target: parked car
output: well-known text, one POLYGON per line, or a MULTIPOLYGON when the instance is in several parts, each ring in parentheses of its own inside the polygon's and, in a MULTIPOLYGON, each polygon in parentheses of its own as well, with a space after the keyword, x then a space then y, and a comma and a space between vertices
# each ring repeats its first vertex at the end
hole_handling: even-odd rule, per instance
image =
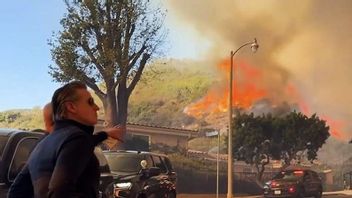
POLYGON ((39 141, 44 135, 44 133, 34 132, 29 132, 20 130, 12 129, 0 129, 0 198, 6 198, 8 190, 17 175, 25 164, 32 150, 39 141))
POLYGON ((99 162, 100 166, 100 173, 99 192, 99 197, 102 198, 113 198, 114 196, 114 188, 113 184, 114 184, 113 176, 110 170, 107 159, 105 157, 101 148, 96 146, 94 152, 99 162))
POLYGON ((280 171, 273 179, 265 183, 264 188, 264 197, 295 197, 299 198, 309 196, 313 196, 319 198, 322 196, 322 183, 320 178, 316 172, 311 170, 305 169, 294 169, 290 170, 280 171))
POLYGON ((111 171, 114 176, 114 192, 116 198, 176 198, 176 188, 177 176, 168 157, 164 155, 157 154, 149 152, 129 151, 104 151, 104 154, 109 164, 111 171))
MULTIPOLYGON (((6 198, 10 186, 13 182, 15 178, 25 164, 31 152, 36 145, 45 135, 45 133, 39 132, 35 132, 13 129, 0 129, 0 198, 6 198)), ((100 164, 101 174, 99 190, 100 190, 100 197, 105 198, 109 198, 113 197, 113 178, 106 160, 101 150, 97 147, 95 150, 95 153, 98 159, 100 164)))

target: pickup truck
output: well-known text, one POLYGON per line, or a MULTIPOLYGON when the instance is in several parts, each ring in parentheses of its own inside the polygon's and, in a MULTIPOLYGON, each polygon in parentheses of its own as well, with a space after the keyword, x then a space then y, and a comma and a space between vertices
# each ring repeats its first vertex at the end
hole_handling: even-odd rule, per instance
MULTIPOLYGON (((42 132, 37 132, 14 129, 0 129, 0 198, 6 198, 10 186, 13 182, 15 178, 25 164, 31 152, 36 145, 46 134, 42 132)), ((96 147, 95 152, 100 164, 101 175, 99 188, 100 190, 100 198, 108 198, 113 197, 113 176, 111 175, 109 167, 105 157, 100 148, 96 147)))

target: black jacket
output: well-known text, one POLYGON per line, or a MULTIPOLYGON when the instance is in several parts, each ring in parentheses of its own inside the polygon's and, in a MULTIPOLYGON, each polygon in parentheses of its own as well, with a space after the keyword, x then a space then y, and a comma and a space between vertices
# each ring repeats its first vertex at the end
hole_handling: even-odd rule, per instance
POLYGON ((28 161, 27 165, 18 176, 10 189, 8 197, 31 197, 34 189, 34 195, 39 198, 46 197, 97 197, 98 191, 98 185, 100 173, 99 170, 99 164, 93 152, 95 146, 100 142, 107 138, 106 133, 102 133, 92 136, 94 128, 86 126, 71 120, 65 120, 56 122, 54 132, 44 138, 33 151, 28 161))

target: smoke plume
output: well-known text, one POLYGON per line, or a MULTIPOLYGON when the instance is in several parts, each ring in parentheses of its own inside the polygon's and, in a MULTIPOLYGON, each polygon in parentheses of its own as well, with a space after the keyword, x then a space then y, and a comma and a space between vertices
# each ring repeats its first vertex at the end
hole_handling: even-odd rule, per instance
POLYGON ((292 83, 298 88, 300 96, 309 108, 310 113, 316 113, 321 116, 327 116, 347 124, 342 128, 346 138, 351 138, 349 121, 352 117, 352 107, 350 103, 352 96, 348 88, 352 81, 350 77, 352 73, 352 55, 350 57, 352 40, 349 31, 352 27, 352 1, 345 0, 335 1, 321 0, 299 1, 287 1, 275 0, 263 1, 259 0, 243 1, 224 0, 220 1, 206 0, 170 0, 167 5, 178 16, 179 20, 189 24, 196 29, 199 34, 208 38, 212 41, 212 49, 206 57, 212 60, 221 60, 228 57, 229 52, 256 37, 260 46, 258 53, 253 56, 248 49, 241 50, 234 58, 245 60, 258 67, 264 72, 263 84, 271 88, 273 98, 279 98, 283 96, 282 91, 288 83, 292 83))
POLYGON ((243 60, 259 68, 263 73, 262 82, 271 92, 271 99, 290 102, 288 97, 283 93, 288 84, 292 84, 297 90, 300 100, 304 101, 307 113, 317 113, 320 117, 335 120, 329 124, 337 130, 341 130, 346 143, 352 136, 350 120, 352 119, 352 94, 349 89, 349 85, 352 84, 352 47, 352 39, 351 35, 352 23, 352 1, 346 0, 333 1, 327 0, 286 1, 278 0, 253 0, 249 1, 237 0, 224 0, 220 1, 208 0, 169 0, 167 3, 168 9, 177 14, 178 20, 187 25, 194 27, 198 34, 209 39, 212 46, 206 57, 209 61, 229 59, 229 52, 236 49, 243 44, 257 38, 260 46, 259 50, 254 56, 250 53, 250 49, 243 49, 236 54, 235 61, 243 60))

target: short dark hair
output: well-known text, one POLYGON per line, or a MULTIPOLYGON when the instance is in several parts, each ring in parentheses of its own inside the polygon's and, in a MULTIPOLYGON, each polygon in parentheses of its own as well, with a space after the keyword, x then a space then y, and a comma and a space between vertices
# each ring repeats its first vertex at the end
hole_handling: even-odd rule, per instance
POLYGON ((64 102, 77 100, 76 90, 79 89, 87 89, 87 85, 80 81, 72 81, 59 88, 53 93, 51 104, 52 104, 54 121, 64 119, 66 114, 66 109, 64 105, 64 102))

